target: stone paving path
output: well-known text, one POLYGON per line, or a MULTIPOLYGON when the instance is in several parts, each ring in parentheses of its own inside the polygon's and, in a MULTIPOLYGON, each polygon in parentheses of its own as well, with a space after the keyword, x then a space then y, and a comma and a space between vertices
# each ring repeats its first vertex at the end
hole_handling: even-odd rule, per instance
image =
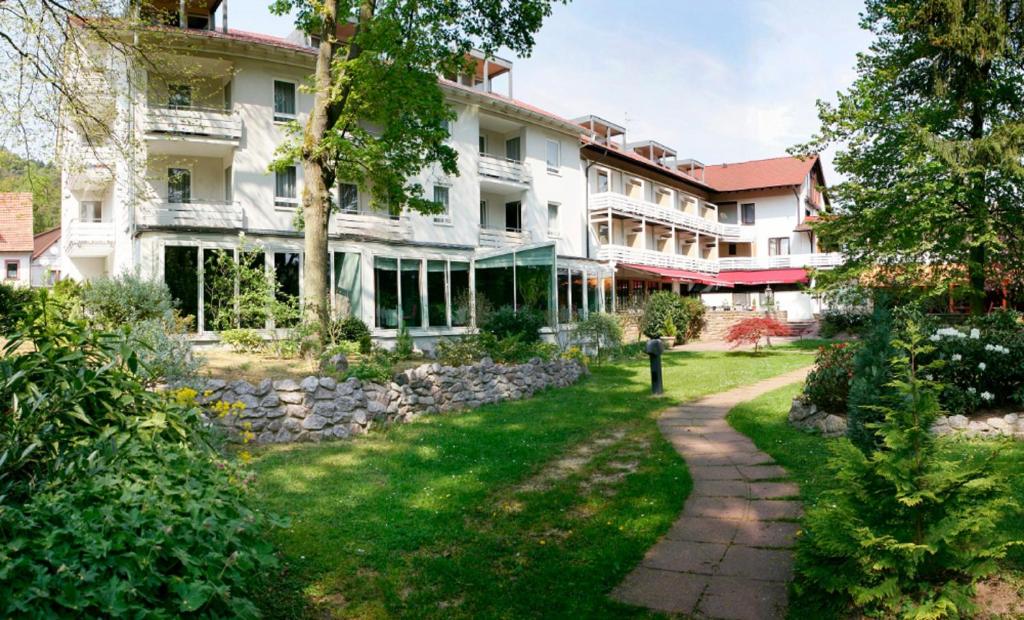
POLYGON ((717 394, 666 411, 659 419, 659 428, 685 459, 695 484, 676 523, 664 538, 651 548, 642 561, 613 592, 613 597, 629 604, 700 618, 751 620, 784 618, 787 604, 787 584, 792 576, 792 552, 798 519, 802 514, 797 485, 785 481, 786 471, 757 449, 751 440, 730 427, 724 417, 737 405, 772 390, 804 379, 809 367, 750 385, 717 394))

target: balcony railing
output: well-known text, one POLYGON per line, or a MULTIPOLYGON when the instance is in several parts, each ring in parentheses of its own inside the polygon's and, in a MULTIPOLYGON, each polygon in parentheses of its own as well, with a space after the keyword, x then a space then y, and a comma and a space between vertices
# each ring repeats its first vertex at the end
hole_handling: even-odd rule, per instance
POLYGON ((644 201, 633 199, 621 194, 610 192, 596 193, 590 197, 590 208, 591 212, 611 211, 619 214, 647 220, 665 226, 674 226, 697 232, 701 232, 717 236, 723 236, 723 225, 715 221, 709 220, 692 214, 644 201))
POLYGON ((166 134, 186 136, 200 136, 237 141, 241 139, 242 123, 239 113, 213 108, 191 107, 165 107, 151 106, 147 109, 146 122, 146 131, 150 134, 166 134))
POLYGON ((140 207, 137 217, 137 224, 141 226, 158 227, 205 228, 228 229, 244 229, 244 210, 238 202, 211 201, 194 200, 188 203, 156 203, 140 207))
POLYGON ((408 220, 404 218, 394 218, 386 214, 341 212, 336 215, 336 224, 335 233, 367 238, 390 240, 406 240, 411 239, 412 235, 411 227, 408 220))
POLYGON ((110 221, 85 221, 78 218, 70 221, 64 230, 64 251, 67 256, 76 258, 108 256, 114 250, 115 232, 114 223, 110 221))
POLYGON ((680 255, 614 245, 605 245, 598 249, 598 259, 621 263, 634 264, 715 274, 719 272, 718 262, 714 260, 694 258, 680 255))
POLYGON ((480 176, 520 184, 529 184, 531 180, 529 169, 521 162, 481 153, 479 157, 478 171, 480 176))
POLYGON ((64 152, 64 165, 67 175, 67 187, 73 191, 92 190, 100 190, 108 186, 114 179, 115 149, 109 146, 94 147, 87 145, 66 145, 64 152))
POLYGON ((814 254, 802 254, 762 257, 736 257, 720 258, 719 263, 721 271, 756 270, 796 268, 811 268, 826 269, 838 266, 844 262, 841 253, 816 253, 814 254))
POLYGON ((520 245, 527 243, 531 240, 530 234, 524 231, 481 228, 479 235, 479 246, 493 248, 520 245))

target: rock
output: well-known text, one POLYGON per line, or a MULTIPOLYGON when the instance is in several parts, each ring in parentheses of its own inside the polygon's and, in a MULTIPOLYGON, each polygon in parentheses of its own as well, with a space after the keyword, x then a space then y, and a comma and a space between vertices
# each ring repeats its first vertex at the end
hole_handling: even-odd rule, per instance
POLYGON ((274 443, 286 443, 291 442, 293 438, 293 433, 283 428, 279 431, 278 431, 274 438, 274 443))
POLYGON ((274 381, 272 385, 275 390, 282 391, 298 391, 300 387, 298 383, 291 379, 285 379, 278 381, 274 381))
POLYGON ((329 377, 321 377, 319 380, 319 385, 323 388, 330 391, 334 391, 337 387, 337 382, 335 378, 329 377))
POLYGON ((293 418, 301 418, 305 417, 309 410, 305 406, 299 405, 287 405, 285 408, 285 414, 293 418))
POLYGON ((948 416, 948 423, 951 428, 955 430, 962 430, 967 428, 969 423, 967 417, 962 415, 948 416))
POLYGON ((227 386, 227 382, 223 380, 217 379, 211 379, 206 381, 203 391, 207 391, 216 392, 222 390, 227 386))
POLYGON ((335 399, 337 395, 333 388, 328 389, 324 387, 317 387, 314 394, 313 398, 316 400, 331 400, 335 399))
POLYGON ((380 415, 384 414, 388 411, 388 407, 382 403, 375 401, 371 401, 367 403, 367 411, 372 417, 376 417, 380 415))
POLYGON ((254 393, 258 396, 264 396, 268 394, 271 390, 273 386, 273 382, 268 378, 264 378, 256 387, 254 393))
POLYGON ((260 402, 257 397, 252 394, 241 394, 237 402, 244 404, 246 412, 251 412, 256 410, 259 408, 260 402))
POLYGON ((300 431, 302 427, 301 423, 298 419, 292 418, 285 418, 282 423, 282 429, 292 432, 296 432, 300 431))
POLYGON ((331 356, 323 362, 322 367, 324 370, 329 371, 343 373, 347 371, 349 367, 349 363, 347 357, 343 354, 336 354, 331 356))
POLYGON ((302 380, 300 384, 300 388, 304 391, 308 393, 313 393, 319 386, 319 379, 314 376, 308 376, 302 380))
POLYGON ((254 394, 256 390, 254 386, 248 382, 243 380, 232 381, 229 388, 238 395, 254 394))
POLYGON ((303 393, 295 391, 296 392, 279 392, 278 396, 282 402, 289 404, 299 404, 303 402, 304 398, 303 393))
POLYGON ((337 411, 337 407, 333 402, 325 401, 317 401, 313 407, 313 414, 328 418, 332 417, 337 411))
POLYGON ((847 419, 836 415, 830 414, 824 418, 820 424, 820 428, 824 437, 836 437, 844 435, 847 431, 847 419))
POLYGON ((277 407, 281 404, 281 400, 276 393, 272 393, 265 396, 260 402, 260 406, 266 408, 273 408, 277 407))
POLYGON ((327 424, 327 420, 323 417, 317 414, 311 414, 302 421, 301 426, 303 429, 310 430, 320 430, 327 424))

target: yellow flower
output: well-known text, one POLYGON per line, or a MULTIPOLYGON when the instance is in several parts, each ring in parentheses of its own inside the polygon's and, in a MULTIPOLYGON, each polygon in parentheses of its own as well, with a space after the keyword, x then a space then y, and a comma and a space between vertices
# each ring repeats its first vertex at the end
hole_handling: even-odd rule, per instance
POLYGON ((251 462, 252 456, 250 452, 244 450, 239 453, 239 459, 242 463, 247 464, 251 462))

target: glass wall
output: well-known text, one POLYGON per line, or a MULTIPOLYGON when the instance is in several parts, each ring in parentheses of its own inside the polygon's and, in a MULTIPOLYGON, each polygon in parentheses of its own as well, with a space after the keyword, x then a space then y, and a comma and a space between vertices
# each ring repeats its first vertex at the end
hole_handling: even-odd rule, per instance
POLYGON ((476 299, 478 315, 486 311, 492 311, 507 307, 515 307, 515 292, 514 253, 509 253, 477 260, 475 264, 476 299))
POLYGON ((361 257, 359 253, 351 252, 334 252, 333 259, 334 305, 337 317, 361 316, 361 257))
POLYGON ((203 330, 208 331, 217 331, 231 328, 235 326, 234 316, 235 310, 234 298, 235 294, 234 278, 230 275, 230 270, 225 268, 225 262, 234 260, 233 256, 234 250, 208 248, 203 250, 203 307, 204 321, 203 330))
POLYGON ((614 304, 614 298, 615 290, 613 278, 603 278, 601 279, 604 296, 604 312, 611 313, 615 311, 614 304))
POLYGON ((399 323, 398 260, 393 258, 375 257, 374 266, 375 326, 381 329, 397 329, 399 323))
POLYGON ((199 292, 199 248, 195 246, 167 246, 164 250, 164 279, 177 308, 183 317, 191 317, 190 330, 194 331, 198 329, 199 292))
POLYGON ((300 254, 292 252, 276 252, 274 256, 274 276, 278 284, 275 297, 279 303, 291 305, 295 309, 294 316, 288 317, 282 317, 274 323, 276 327, 291 327, 298 323, 299 318, 298 314, 300 290, 300 254))
POLYGON ((599 300, 600 294, 599 281, 596 276, 590 275, 589 276, 586 281, 587 291, 587 304, 588 312, 592 314, 599 312, 599 300))
POLYGON ((428 327, 447 327, 448 323, 447 316, 447 280, 446 276, 447 266, 446 261, 434 260, 427 260, 427 289, 428 327))
POLYGON ((583 273, 579 271, 572 271, 572 288, 570 304, 570 310, 571 322, 582 320, 584 313, 583 307, 586 299, 585 294, 583 273))
POLYGON ((459 262, 451 261, 450 266, 450 294, 452 327, 464 327, 470 324, 472 302, 470 292, 470 264, 466 262, 459 262))
POLYGON ((239 325, 243 328, 262 329, 267 327, 268 305, 266 282, 266 257, 264 251, 246 251, 239 253, 238 258, 240 267, 238 287, 240 298, 238 306, 239 314, 239 325))
POLYGON ((417 328, 422 326, 422 309, 420 289, 420 272, 421 260, 400 259, 399 264, 401 277, 399 290, 401 302, 403 323, 409 328, 417 328))
POLYGON ((557 291, 558 319, 559 323, 567 323, 571 322, 570 307, 570 278, 568 269, 560 268, 557 273, 557 291))
POLYGON ((554 251, 553 246, 547 246, 515 253, 516 279, 516 296, 517 308, 528 308, 538 311, 548 318, 548 324, 553 324, 554 306, 553 273, 554 251))

